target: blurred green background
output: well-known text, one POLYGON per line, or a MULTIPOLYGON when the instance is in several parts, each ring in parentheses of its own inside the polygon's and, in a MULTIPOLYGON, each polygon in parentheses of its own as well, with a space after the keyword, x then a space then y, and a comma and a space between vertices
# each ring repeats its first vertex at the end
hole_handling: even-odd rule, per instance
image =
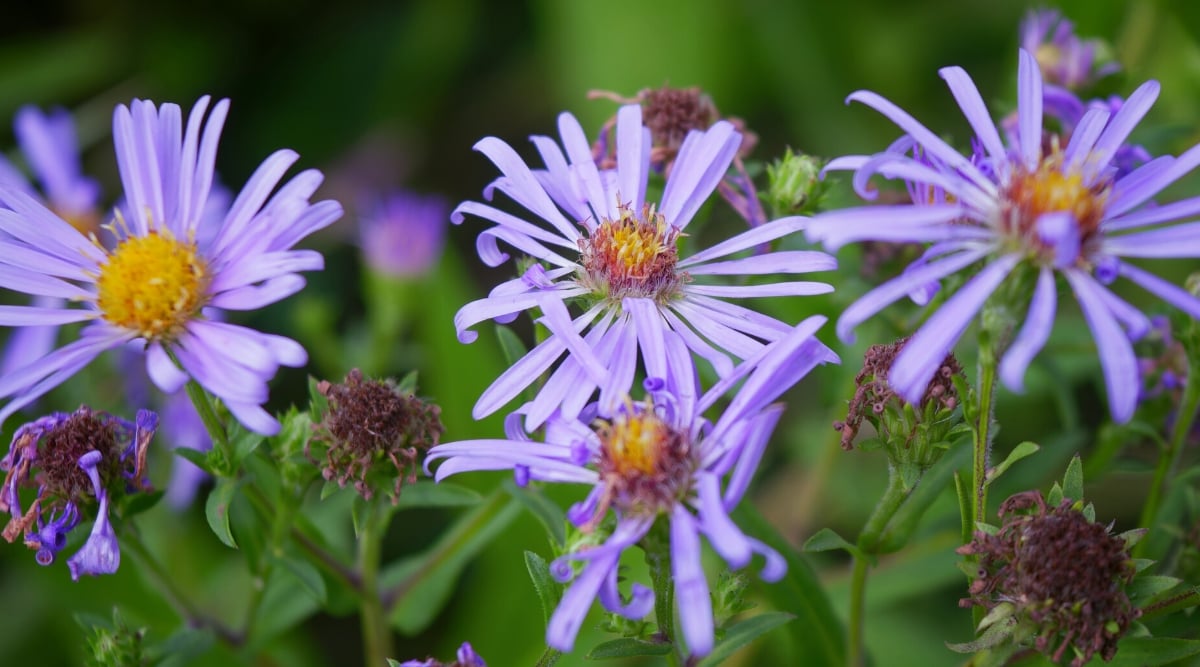
MULTIPOLYGON (((501 137, 530 157, 528 134, 555 135, 555 116, 569 109, 591 134, 616 110, 612 102, 587 100, 590 89, 631 96, 644 87, 701 86, 725 115, 741 117, 761 139, 753 158, 768 161, 788 147, 823 156, 880 150, 898 135, 893 125, 867 109, 842 105, 847 93, 864 88, 881 92, 941 134, 966 137, 966 125, 935 70, 950 63, 965 66, 997 113, 1012 107, 1018 23, 1027 4, 976 0, 897 3, 880 0, 801 2, 690 0, 586 0, 351 2, 257 0, 198 3, 81 1, 7 5, 0 32, 0 120, 24 104, 60 105, 77 112, 87 172, 100 178, 111 197, 118 185, 109 135, 113 105, 137 97, 179 102, 186 110, 202 93, 233 99, 217 165, 223 182, 237 188, 270 151, 288 146, 328 176, 324 195, 346 203, 346 218, 306 243, 327 253, 327 271, 310 276, 310 289, 246 320, 265 330, 295 335, 314 353, 311 367, 282 373, 275 383, 274 408, 303 403, 305 375, 340 379, 354 356, 352 324, 362 319, 358 253, 353 244, 356 209, 365 196, 400 187, 444 194, 449 200, 477 199, 496 171, 471 145, 486 134, 501 137), (333 322, 341 339, 310 340, 315 323, 333 322)), ((837 451, 830 422, 838 417, 864 346, 896 334, 884 324, 860 329, 859 344, 843 350, 844 369, 822 369, 790 394, 789 409, 751 499, 795 545, 823 525, 854 536, 885 479, 883 458, 837 451)), ((21 545, 0 546, 0 665, 78 665, 85 639, 72 617, 77 610, 108 616, 114 604, 153 641, 165 638, 179 622, 128 558, 117 575, 72 584, 64 565, 41 569, 21 545)), ((1200 135, 1200 7, 1187 1, 1080 2, 1059 4, 1083 36, 1105 38, 1125 71, 1104 84, 1123 94, 1148 77, 1163 81, 1163 96, 1136 137, 1157 151, 1177 152, 1200 135)), ((451 318, 461 304, 480 296, 509 270, 486 271, 474 254, 477 219, 451 231, 448 254, 421 286, 422 296, 393 375, 417 368, 423 392, 442 404, 450 440, 499 433, 499 420, 472 423, 469 406, 504 366, 488 324, 477 343, 463 347, 454 339, 451 318)), ((543 532, 524 513, 464 571, 449 603, 419 636, 398 638, 397 658, 448 656, 467 639, 492 666, 531 665, 542 650, 543 617, 521 560, 523 549, 549 555, 543 532)), ((903 557, 884 561, 870 581, 867 636, 879 665, 952 664, 960 661, 942 642, 967 640, 971 629, 953 602, 964 593, 954 554, 956 519, 947 496, 944 510, 903 557)), ((162 504, 138 519, 143 531, 199 606, 238 624, 250 581, 238 556, 212 537, 199 505, 179 516, 162 504)), ((263 653, 217 647, 200 665, 360 665, 359 625, 349 606, 344 616, 322 614, 274 638, 263 653)), ((1051 450, 1012 484, 1041 485, 1060 474, 1067 457, 1094 437, 1095 422, 1062 423, 1052 414, 1027 417, 1062 379, 1034 368, 1028 398, 1000 392, 1001 446, 1036 436, 1051 450)), ((1052 350, 1086 416, 1104 410, 1090 349, 1074 349, 1069 327, 1052 350)), ((387 556, 411 553, 429 544, 455 511, 398 514, 388 537, 387 556)), ((790 322, 816 311, 835 315, 866 288, 846 250, 839 292, 832 297, 764 306, 790 322)), ((782 639, 772 637, 736 664, 800 664, 782 639)), ((1094 494, 1099 514, 1133 522, 1122 496, 1133 492, 1118 481, 1094 494)), ((847 588, 839 561, 817 561, 836 608, 844 610, 847 588)), ((565 667, 584 664, 582 654, 603 637, 590 620, 565 667)), ((67 386, 50 398, 71 409, 81 393, 67 386)), ((487 490, 501 477, 481 476, 466 483, 487 490)))

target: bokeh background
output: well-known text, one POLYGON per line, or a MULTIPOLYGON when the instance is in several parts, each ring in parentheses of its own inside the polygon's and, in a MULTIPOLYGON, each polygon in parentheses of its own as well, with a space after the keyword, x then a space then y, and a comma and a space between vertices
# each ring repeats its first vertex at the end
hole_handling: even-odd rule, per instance
MULTIPOLYGON (((823 157, 878 150, 897 137, 895 127, 868 109, 843 106, 846 94, 864 88, 879 91, 946 136, 966 137, 966 124, 935 71, 943 65, 964 65, 995 110, 1012 108, 1018 22, 1031 4, 974 0, 896 3, 882 0, 797 1, 643 0, 436 0, 332 3, 309 0, 255 0, 196 3, 78 2, 9 3, 0 22, 0 126, 23 104, 66 107, 76 114, 87 170, 112 195, 119 187, 109 135, 113 105, 138 97, 190 106, 202 93, 233 99, 217 165, 223 182, 238 187, 269 152, 288 146, 328 176, 322 193, 346 204, 347 217, 306 243, 326 253, 327 267, 302 294, 248 317, 249 324, 301 339, 313 356, 308 368, 280 373, 273 387, 273 408, 305 403, 306 376, 341 378, 357 358, 365 307, 355 220, 373 199, 397 187, 443 195, 451 202, 478 197, 496 171, 470 147, 482 136, 497 135, 531 156, 528 134, 555 134, 556 114, 569 109, 592 134, 617 108, 586 94, 599 89, 626 95, 662 85, 703 87, 724 115, 741 117, 760 138, 753 159, 768 162, 789 147, 823 157)), ((789 410, 751 499, 795 545, 823 525, 853 537, 881 489, 886 465, 881 456, 839 452, 830 422, 839 417, 863 347, 899 333, 887 323, 860 330, 860 344, 843 349, 844 369, 822 369, 789 395, 789 410)), ((65 567, 39 568, 21 546, 0 544, 0 665, 79 665, 85 636, 73 617, 79 611, 108 616, 114 607, 160 642, 180 621, 129 557, 116 575, 72 584, 65 567)), ((499 433, 499 421, 472 422, 469 407, 504 365, 489 324, 475 345, 462 346, 453 338, 452 315, 460 305, 481 295, 507 272, 485 270, 473 252, 478 220, 451 230, 446 253, 406 307, 406 326, 387 374, 418 370, 422 392, 441 403, 450 439, 499 433)), ((1103 84, 1124 95, 1147 77, 1162 81, 1163 95, 1136 138, 1158 151, 1178 152, 1200 137, 1200 6, 1184 0, 1082 1, 1055 4, 1075 21, 1080 35, 1104 38, 1125 70, 1103 84)), ((522 562, 524 549, 548 555, 544 533, 531 516, 522 513, 461 572, 447 605, 418 634, 398 638, 397 658, 449 655, 468 639, 492 666, 530 665, 542 651, 543 616, 522 562)), ((954 602, 964 592, 954 550, 957 520, 948 493, 913 548, 881 563, 869 584, 868 639, 878 665, 956 664, 942 642, 967 640, 971 629, 954 602)), ((1076 325, 1058 329, 1050 354, 1062 374, 1034 370, 1028 397, 1000 393, 1001 449, 1027 437, 1039 437, 1047 450, 1011 483, 1046 486, 1074 450, 1092 447, 1104 405, 1093 358, 1076 325), (1070 410, 1043 410, 1049 396, 1070 410)), ((198 504, 180 514, 161 504, 138 520, 149 541, 199 606, 238 624, 250 586, 239 556, 213 538, 198 504)), ((216 645, 200 665, 361 665, 358 623, 349 605, 343 614, 320 614, 250 650, 216 645)), ((393 522, 385 553, 396 558, 428 546, 456 512, 401 512, 393 522)), ((838 292, 831 297, 765 306, 788 322, 817 311, 835 315, 870 284, 856 273, 854 251, 845 251, 838 292)), ((1100 515, 1131 522, 1146 479, 1135 471, 1108 475, 1105 486, 1089 487, 1100 515)), ((119 392, 67 385, 42 404, 72 409, 84 395, 98 408, 123 411, 119 392)), ((741 655, 739 664, 801 664, 784 639, 772 636, 741 655)), ((848 585, 841 561, 814 557, 835 608, 844 611, 848 585)), ((604 637, 590 620, 567 666, 586 664, 581 654, 604 637)), ((486 491, 501 478, 481 476, 466 483, 486 491)), ((170 457, 161 453, 156 482, 166 481, 170 457)), ((0 145, 13 155, 12 133, 0 127, 0 145)), ((851 201, 845 186, 834 190, 833 202, 851 201)), ((77 382, 105 382, 102 368, 77 382)), ((294 596, 275 601, 305 613, 294 596)), ((1197 190, 1196 176, 1179 188, 1197 190)))

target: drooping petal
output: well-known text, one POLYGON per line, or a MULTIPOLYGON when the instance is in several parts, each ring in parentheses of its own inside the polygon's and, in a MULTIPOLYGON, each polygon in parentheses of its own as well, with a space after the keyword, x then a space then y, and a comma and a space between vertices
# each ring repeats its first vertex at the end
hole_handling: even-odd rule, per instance
POLYGON ((1001 360, 999 367, 999 376, 1006 386, 1015 392, 1023 393, 1024 389, 1023 381, 1025 372, 1030 362, 1043 347, 1051 332, 1056 310, 1056 290, 1053 272, 1044 266, 1040 271, 1036 287, 1024 322, 1017 336, 1001 360))
POLYGON ((1064 272, 1075 293, 1097 346, 1104 375, 1113 420, 1118 423, 1125 423, 1131 418, 1136 406, 1140 385, 1136 359, 1130 342, 1106 304, 1102 292, 1104 288, 1089 276, 1077 269, 1064 272))
POLYGON ((934 313, 909 340, 897 357, 888 374, 889 384, 910 404, 919 405, 932 376, 988 298, 1005 278, 1020 259, 1019 255, 1005 255, 993 261, 969 281, 934 313))

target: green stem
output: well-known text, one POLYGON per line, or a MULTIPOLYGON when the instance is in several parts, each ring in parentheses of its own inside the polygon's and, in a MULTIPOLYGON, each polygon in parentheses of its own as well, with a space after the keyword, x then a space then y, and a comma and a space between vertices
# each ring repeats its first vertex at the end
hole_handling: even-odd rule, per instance
MULTIPOLYGON (((290 529, 290 535, 298 546, 313 557, 315 563, 336 579, 356 593, 361 594, 362 586, 361 578, 357 572, 343 563, 302 531, 293 523, 290 529)), ((267 498, 261 489, 252 484, 247 484, 242 487, 246 492, 247 496, 263 518, 269 522, 279 511, 267 498)))
POLYGON ((864 629, 865 585, 869 564, 866 555, 860 555, 855 556, 851 581, 850 604, 850 616, 848 632, 847 663, 848 667, 859 667, 864 664, 865 649, 864 642, 864 629))
MULTIPOLYGON (((1139 525, 1152 530, 1157 525, 1159 512, 1171 479, 1176 471, 1184 443, 1194 424, 1200 404, 1200 369, 1189 369, 1188 375, 1170 440, 1159 458, 1146 503, 1144 506, 1139 525)), ((1134 555, 1139 556, 1143 555, 1151 540, 1144 539, 1135 546, 1134 555)))
POLYGON ((674 667, 678 667, 682 662, 678 648, 675 644, 674 615, 674 584, 671 569, 670 541, 667 522, 660 520, 654 525, 643 539, 642 544, 654 591, 655 616, 658 629, 658 634, 663 641, 672 644, 673 650, 668 654, 670 664, 674 667))
POLYGON ((558 659, 562 656, 561 652, 553 648, 547 647, 536 663, 535 667, 551 667, 557 663, 558 659))
POLYGON ((181 618, 191 627, 211 629, 220 639, 232 646, 241 646, 245 640, 245 634, 236 632, 218 620, 200 612, 175 583, 175 578, 171 576, 143 542, 140 533, 134 524, 128 523, 129 529, 124 532, 122 542, 126 552, 132 555, 139 565, 139 571, 147 574, 153 581, 157 589, 163 592, 167 601, 181 618))
POLYGON ((990 342, 990 337, 985 334, 980 336, 979 365, 979 384, 976 392, 978 401, 977 422, 975 426, 973 473, 973 489, 971 525, 973 531, 976 524, 985 519, 987 511, 987 486, 986 475, 988 470, 992 436, 991 429, 994 408, 993 403, 997 364, 996 354, 990 342))
POLYGON ((367 516, 363 522, 361 531, 358 537, 359 554, 358 563, 362 586, 360 605, 365 661, 366 667, 376 667, 387 664, 387 659, 392 653, 392 639, 379 589, 379 574, 382 550, 382 540, 386 527, 388 513, 381 511, 375 503, 368 503, 367 516))
POLYGON ((848 633, 847 662, 848 667, 859 667, 864 664, 865 650, 865 588, 870 561, 877 552, 881 536, 888 524, 911 494, 912 489, 904 489, 902 475, 893 467, 889 467, 888 484, 882 497, 864 526, 858 540, 858 552, 854 556, 854 567, 852 573, 850 599, 850 613, 848 633))

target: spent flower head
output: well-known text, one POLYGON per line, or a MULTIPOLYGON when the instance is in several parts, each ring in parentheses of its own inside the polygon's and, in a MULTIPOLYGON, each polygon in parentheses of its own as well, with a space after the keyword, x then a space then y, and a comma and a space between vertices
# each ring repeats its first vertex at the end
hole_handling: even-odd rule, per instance
POLYGON ((997 531, 977 531, 972 541, 958 550, 959 554, 976 556, 980 572, 970 585, 970 597, 961 601, 962 607, 981 606, 996 613, 989 614, 991 624, 1003 620, 1015 644, 1028 643, 1057 662, 1071 649, 1075 656, 1071 664, 1080 667, 1097 654, 1109 661, 1117 651, 1117 643, 1140 613, 1125 591, 1137 572, 1126 538, 1111 534, 1110 527, 1095 522, 1080 502, 1065 497, 1057 506, 1050 506, 1039 490, 1018 493, 1002 503, 999 512, 1001 524, 997 531))
POLYGON ((444 430, 440 417, 440 407, 416 396, 411 389, 402 389, 390 380, 367 380, 358 369, 352 369, 340 385, 321 380, 316 387, 329 405, 319 422, 313 425, 315 432, 313 441, 323 444, 325 461, 321 472, 326 480, 335 481, 343 487, 352 480, 357 493, 369 501, 380 488, 389 488, 389 496, 393 504, 397 503, 403 483, 414 484, 421 454, 437 444, 444 430))
POLYGON ((323 176, 315 170, 304 171, 280 186, 283 174, 299 157, 289 149, 276 152, 259 167, 210 235, 202 230, 211 197, 217 143, 228 109, 228 100, 218 102, 206 118, 210 98, 203 97, 184 122, 179 106, 140 100, 116 108, 112 128, 126 204, 108 229, 115 238, 111 247, 103 246, 22 190, 0 188, 0 200, 11 210, 0 210, 0 285, 35 295, 64 298, 83 307, 5 306, 0 312, 0 325, 18 327, 85 323, 76 341, 0 376, 0 398, 11 399, 0 411, 0 421, 75 374, 101 353, 137 341, 145 347, 148 375, 163 391, 174 393, 190 378, 221 399, 235 417, 252 431, 272 435, 280 424, 260 406, 268 400, 267 384, 280 365, 302 366, 308 359, 302 346, 290 339, 223 322, 209 316, 215 310, 255 310, 299 291, 305 284, 300 272, 323 268, 323 258, 317 251, 292 249, 299 240, 339 218, 342 207, 334 201, 309 203, 323 176))
POLYGON ((498 246, 501 241, 536 259, 516 278, 497 286, 488 297, 465 305, 454 318, 460 341, 471 342, 478 336, 469 328, 487 319, 508 322, 524 311, 538 309, 551 336, 512 366, 483 393, 473 410, 477 419, 496 411, 536 382, 563 354, 570 353, 542 386, 526 412, 526 427, 535 429, 557 411, 567 420, 579 415, 598 387, 604 410, 614 409, 633 386, 640 355, 648 375, 660 377, 663 354, 678 358, 694 354, 708 361, 722 378, 731 374, 735 359, 747 359, 791 329, 787 324, 724 299, 818 294, 833 290, 826 283, 761 281, 730 286, 713 279, 725 276, 773 276, 831 270, 837 265, 827 254, 814 251, 783 251, 748 257, 738 255, 803 228, 809 221, 795 216, 766 223, 691 255, 680 252, 679 242, 694 217, 729 169, 743 139, 730 123, 720 120, 707 129, 687 133, 658 205, 646 200, 652 141, 639 104, 620 108, 615 126, 616 168, 597 168, 580 124, 567 112, 558 117, 563 147, 547 137, 533 137, 547 169, 532 171, 507 143, 490 136, 475 145, 504 172, 484 193, 502 192, 532 213, 533 223, 480 202, 463 202, 451 217, 458 224, 469 214, 495 224, 480 234, 477 245, 484 263, 495 267, 510 259, 498 246), (572 315, 567 304, 579 304, 582 312, 572 315))
POLYGON ((961 400, 959 389, 965 386, 963 369, 952 353, 946 356, 928 384, 920 402, 914 405, 895 392, 888 382, 888 374, 897 356, 910 339, 905 338, 890 344, 871 345, 865 353, 863 367, 855 378, 855 392, 850 401, 846 420, 834 423, 834 428, 841 432, 841 445, 844 450, 852 449, 864 420, 872 425, 894 464, 913 464, 923 470, 936 462, 945 449, 947 439, 960 420, 956 419, 961 400))
POLYGON ((0 492, 0 511, 11 515, 1 535, 10 543, 22 536, 26 546, 35 550, 38 564, 50 565, 67 545, 67 536, 95 506, 95 522, 83 547, 67 561, 74 580, 85 574, 95 575, 115 572, 119 563, 119 551, 110 520, 110 504, 128 494, 150 490, 144 476, 148 447, 157 427, 157 414, 146 410, 139 411, 134 423, 84 406, 72 413, 54 413, 25 424, 16 430, 9 451, 0 462, 5 477, 0 492))
MULTIPOLYGON (((576 543, 550 565, 551 576, 569 585, 548 624, 546 642, 557 650, 571 651, 584 618, 597 596, 607 610, 635 620, 644 617, 654 606, 654 592, 640 583, 632 583, 628 600, 618 590, 618 565, 622 552, 640 542, 648 554, 659 554, 659 547, 645 545, 652 538, 669 552, 683 636, 692 655, 705 656, 714 646, 714 615, 709 586, 701 564, 700 535, 707 536, 711 545, 731 568, 747 567, 756 553, 766 557, 762 578, 771 582, 782 576, 787 564, 771 547, 743 534, 728 515, 746 491, 783 407, 770 403, 826 358, 825 347, 811 337, 825 318, 810 317, 700 397, 693 363, 687 355, 667 355, 660 373, 645 380, 646 396, 641 402, 627 398, 610 411, 594 402, 577 417, 552 416, 545 426, 543 442, 534 441, 521 426, 520 409, 507 420, 508 438, 445 443, 430 451, 427 462, 445 459, 437 468, 436 479, 471 470, 512 470, 518 485, 535 481, 576 483, 592 487, 586 498, 570 508, 566 517, 579 530, 604 537, 576 543), (750 374, 721 417, 712 423, 702 414, 737 381, 750 374), (615 527, 608 531, 609 518, 615 514, 615 527)), ((668 330, 663 336, 670 338, 680 335, 668 330)), ((679 349, 668 342, 664 349, 679 349)))
POLYGON ((1136 406, 1139 383, 1131 341, 1150 329, 1149 318, 1106 286, 1122 276, 1195 318, 1200 316, 1200 299, 1127 260, 1200 257, 1195 223, 1189 219, 1200 211, 1200 196, 1157 207, 1149 201, 1200 163, 1200 145, 1177 157, 1162 156, 1121 177, 1113 165, 1114 157, 1157 97, 1159 86, 1154 80, 1140 86, 1114 115, 1102 107, 1089 110, 1067 143, 1043 143, 1043 83, 1034 56, 1021 50, 1018 77, 1018 131, 1006 146, 989 115, 979 92, 961 67, 940 70, 975 133, 976 152, 964 156, 897 106, 874 93, 860 90, 849 97, 881 112, 908 133, 890 149, 876 155, 850 156, 834 160, 827 168, 855 170, 854 183, 861 196, 872 198, 867 182, 875 174, 917 185, 940 194, 904 205, 850 208, 820 215, 810 223, 807 235, 830 249, 864 240, 932 243, 924 255, 900 276, 874 289, 847 308, 838 321, 838 335, 849 341, 857 325, 898 299, 975 265, 981 267, 923 323, 897 358, 888 377, 891 385, 910 402, 918 401, 941 362, 992 296, 1002 290, 1011 323, 1024 321, 1000 360, 999 377, 1008 387, 1021 391, 1026 367, 1046 343, 1057 311, 1058 276, 1070 286, 1096 343, 1114 421, 1127 422, 1136 406))

